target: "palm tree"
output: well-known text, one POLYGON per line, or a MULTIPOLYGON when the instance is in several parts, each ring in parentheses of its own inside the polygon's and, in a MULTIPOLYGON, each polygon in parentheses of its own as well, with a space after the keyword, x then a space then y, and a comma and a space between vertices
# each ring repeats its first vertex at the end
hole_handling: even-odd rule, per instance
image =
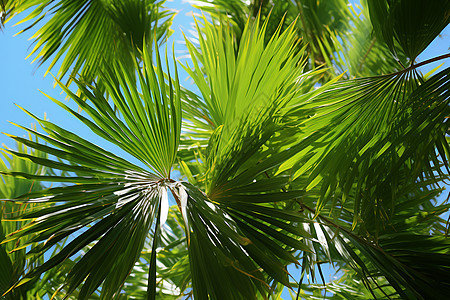
MULTIPOLYGON (((65 279, 55 295, 63 297, 113 299, 131 298, 260 299, 277 299, 287 287, 295 298, 368 299, 372 298, 439 299, 449 291, 450 253, 447 221, 441 218, 450 205, 436 202, 444 180, 448 179, 448 158, 449 68, 425 77, 417 70, 418 66, 449 57, 448 53, 416 64, 417 57, 449 23, 450 2, 383 1, 369 0, 359 16, 343 10, 344 1, 296 1, 286 14, 287 24, 277 19, 278 5, 268 17, 268 2, 213 1, 226 9, 207 17, 195 18, 198 43, 185 38, 191 60, 182 65, 197 86, 199 94, 180 86, 175 58, 171 72, 168 55, 160 57, 154 25, 124 58, 113 59, 92 75, 71 76, 76 92, 57 79, 58 84, 81 109, 76 111, 57 99, 50 98, 101 137, 125 151, 133 158, 127 160, 25 110, 38 122, 45 133, 22 127, 40 140, 13 137, 19 143, 47 154, 41 157, 28 152, 8 151, 16 156, 53 170, 49 175, 17 170, 2 171, 3 176, 55 183, 52 187, 11 197, 11 202, 28 204, 18 218, 29 221, 24 227, 3 238, 2 246, 20 242, 31 259, 46 259, 9 284, 9 293, 53 270, 63 270, 65 279), (339 7, 338 17, 350 22, 330 31, 320 25, 332 13, 323 7, 339 7), (343 272, 338 280, 320 285, 315 282, 324 276, 320 265, 330 263, 343 272), (358 27, 375 33, 356 45, 366 51, 349 53, 349 45, 358 39, 358 27), (289 272, 288 265, 302 269, 296 279, 289 272), (334 75, 342 69, 350 70, 350 76, 334 75), (57 251, 47 259, 43 256, 55 247, 57 251), (333 71, 315 66, 327 63, 333 71), (225 13, 230 13, 232 20, 225 20, 225 13), (69 268, 59 268, 69 261, 69 268), (301 35, 309 44, 298 40, 301 35)), ((51 22, 60 24, 66 1, 61 1, 51 22)), ((93 1, 86 1, 89 12, 101 13, 93 1)), ((93 67, 88 52, 82 68, 93 67)), ((51 34, 46 31, 37 41, 51 40, 51 34)), ((73 33, 83 26, 82 20, 74 25, 73 33)), ((58 60, 68 48, 63 47, 57 53, 58 60)))

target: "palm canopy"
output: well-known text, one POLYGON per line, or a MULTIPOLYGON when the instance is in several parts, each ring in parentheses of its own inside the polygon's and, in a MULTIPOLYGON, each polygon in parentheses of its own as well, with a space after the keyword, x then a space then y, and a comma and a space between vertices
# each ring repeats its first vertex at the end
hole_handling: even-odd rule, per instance
MULTIPOLYGON (((12 150, 6 152, 56 171, 45 175, 19 170, 2 171, 2 175, 39 181, 54 182, 56 186, 14 197, 13 202, 31 204, 18 218, 30 222, 3 239, 2 246, 21 241, 21 246, 12 252, 27 249, 27 257, 38 260, 55 245, 59 250, 43 263, 23 274, 10 286, 13 290, 69 261, 66 278, 59 290, 65 297, 113 299, 125 296, 153 299, 160 297, 176 298, 189 293, 197 299, 264 299, 278 297, 286 286, 298 297, 437 299, 449 292, 448 277, 450 265, 446 223, 441 217, 449 205, 436 203, 440 183, 447 179, 449 147, 446 135, 449 100, 449 68, 425 77, 417 71, 416 57, 448 23, 449 1, 442 6, 428 6, 421 17, 414 20, 420 40, 407 27, 419 13, 421 6, 414 7, 400 1, 367 1, 369 10, 345 28, 372 25, 377 36, 362 59, 370 69, 376 55, 383 52, 386 60, 396 62, 396 66, 364 71, 355 56, 347 56, 336 69, 357 65, 353 76, 374 73, 378 76, 355 78, 335 77, 325 69, 314 69, 310 58, 318 55, 336 65, 340 51, 349 45, 351 38, 339 38, 338 30, 324 34, 304 45, 298 37, 319 30, 307 22, 280 23, 275 14, 267 17, 262 9, 253 9, 254 20, 237 16, 227 22, 219 15, 195 19, 198 43, 185 39, 191 61, 183 65, 198 88, 198 94, 179 86, 176 63, 173 72, 164 72, 158 49, 152 52, 145 37, 130 61, 117 59, 102 71, 102 82, 87 85, 86 81, 74 79, 79 93, 73 92, 58 80, 59 85, 82 110, 77 112, 58 100, 51 99, 105 140, 118 146, 137 161, 131 162, 29 112, 39 123, 46 134, 22 126, 40 141, 14 137, 16 141, 50 155, 45 157, 12 150), (319 286, 305 282, 323 276, 320 264, 329 262, 347 273, 338 280, 319 286), (315 41, 336 44, 327 55, 315 41), (296 279, 289 272, 288 265, 300 266, 301 272, 296 279), (182 173, 183 183, 171 175, 174 167, 182 173), (168 190, 177 204, 169 208, 168 190), (323 287, 333 292, 332 297, 321 291, 323 287)), ((236 12, 248 9, 241 1, 228 2, 236 12)), ((314 1, 316 5, 342 5, 341 0, 324 4, 314 1)), ((344 11, 345 20, 352 20, 351 12, 344 11)), ((310 2, 310 16, 318 15, 310 2)), ((295 2, 305 10, 305 3, 295 2)), ((170 66, 166 53, 165 66, 170 66)))

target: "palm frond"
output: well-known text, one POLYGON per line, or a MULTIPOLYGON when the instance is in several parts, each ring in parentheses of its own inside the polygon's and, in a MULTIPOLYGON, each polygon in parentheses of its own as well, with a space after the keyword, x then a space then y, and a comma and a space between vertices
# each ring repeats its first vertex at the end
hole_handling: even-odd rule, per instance
MULTIPOLYGON (((158 230, 168 214, 167 185, 171 181, 170 172, 176 156, 181 128, 181 106, 179 98, 179 88, 177 76, 173 82, 170 75, 166 84, 159 55, 156 55, 158 66, 156 73, 148 52, 144 52, 144 65, 142 71, 136 63, 133 72, 120 64, 113 65, 105 75, 105 85, 111 100, 107 102, 102 93, 94 88, 89 89, 76 80, 82 96, 78 97, 65 86, 60 85, 76 103, 89 115, 90 119, 53 98, 53 100, 78 118, 103 138, 119 146, 145 164, 151 172, 111 153, 46 120, 35 117, 48 136, 31 129, 25 129, 37 136, 47 144, 12 137, 26 145, 60 159, 41 158, 11 150, 9 152, 38 164, 75 175, 69 176, 58 174, 48 176, 17 171, 1 173, 6 175, 50 182, 66 182, 70 184, 29 193, 15 198, 16 203, 51 203, 55 205, 39 210, 28 207, 19 218, 24 219, 35 219, 26 226, 5 239, 3 244, 32 235, 21 248, 33 245, 26 255, 39 258, 54 245, 76 233, 78 234, 55 255, 23 276, 17 286, 61 264, 87 246, 91 247, 67 274, 64 289, 69 296, 81 285, 77 298, 87 299, 103 283, 100 296, 110 298, 117 294, 141 253, 150 230, 156 232, 151 241, 155 246, 159 238, 158 230), (85 96, 89 101, 82 101, 85 96)), ((156 290, 154 281, 147 290, 156 290)))
POLYGON ((384 276, 400 297, 408 299, 436 299, 449 292, 449 287, 447 283, 441 280, 442 275, 447 276, 449 269, 449 262, 450 256, 448 250, 448 240, 443 237, 433 237, 426 235, 424 236, 412 234, 392 234, 388 236, 381 236, 379 240, 380 244, 379 248, 373 246, 363 245, 357 242, 349 236, 347 236, 351 242, 370 263, 368 265, 370 276, 374 277, 380 275, 384 276))
POLYGON ((186 122, 185 127, 188 131, 184 140, 187 144, 183 147, 193 149, 195 145, 204 149, 214 131, 223 125, 222 138, 227 140, 241 118, 248 118, 255 111, 268 106, 274 101, 287 102, 298 92, 300 85, 296 85, 306 78, 302 71, 302 51, 298 52, 295 49, 296 42, 293 25, 282 32, 280 27, 268 44, 264 45, 264 40, 267 24, 248 24, 245 28, 239 45, 236 44, 236 38, 229 25, 222 25, 217 28, 203 17, 203 26, 197 25, 198 34, 200 38, 200 48, 196 48, 190 41, 186 41, 193 63, 193 69, 188 65, 184 66, 186 70, 199 88, 201 97, 191 93, 185 93, 184 100, 184 109, 186 122))
POLYGON ((439 2, 431 2, 419 0, 409 1, 405 0, 387 1, 368 0, 368 7, 375 34, 387 44, 393 55, 397 56, 397 49, 400 48, 409 58, 412 64, 417 57, 438 35, 448 24, 450 19, 450 1, 446 0, 439 2))
MULTIPOLYGON (((207 196, 193 192, 188 187, 190 200, 205 208, 198 212, 202 219, 188 220, 192 227, 202 222, 204 230, 192 228, 190 254, 194 292, 197 297, 213 296, 222 289, 211 279, 221 275, 220 283, 223 287, 239 285, 228 297, 234 298, 253 297, 257 292, 263 295, 275 293, 265 282, 279 283, 289 286, 289 276, 286 265, 290 263, 298 264, 296 256, 297 251, 312 251, 302 239, 307 235, 300 224, 310 221, 296 213, 284 210, 288 202, 303 195, 302 190, 284 191, 284 187, 289 184, 289 177, 267 178, 267 174, 273 174, 278 166, 288 158, 282 151, 282 143, 269 144, 280 129, 279 115, 282 108, 299 94, 302 81, 311 74, 302 74, 301 52, 295 54, 293 59, 289 57, 295 43, 292 27, 274 36, 267 45, 263 44, 266 22, 260 28, 258 23, 246 25, 239 47, 234 45, 233 35, 226 26, 216 28, 204 19, 204 27, 200 29, 200 51, 188 42, 189 48, 194 59, 194 70, 186 68, 199 87, 203 98, 190 95, 185 100, 189 108, 184 111, 192 111, 192 124, 199 125, 202 112, 207 114, 203 119, 204 128, 214 132, 202 143, 209 142, 202 152, 202 158, 191 165, 198 165, 204 172, 199 183, 204 189, 207 196), (194 259, 199 256, 208 256, 208 251, 200 253, 201 249, 217 249, 215 256, 226 257, 235 269, 216 266, 211 271, 201 267, 194 259), (220 222, 223 217, 234 231, 228 232, 220 222), (240 278, 243 274, 249 277, 238 282, 225 278, 240 278), (195 110, 197 101, 201 103, 202 110, 195 110), (205 215, 207 211, 224 216, 205 215), (236 241, 230 242, 230 235, 235 236, 236 241), (236 270, 242 274, 232 275, 236 270), (216 274, 214 269, 223 271, 216 274), (287 52, 278 50, 287 48, 287 52), (228 78, 225 82, 219 78, 228 78), (203 201, 210 204, 204 206, 203 201), (258 265, 262 272, 258 272, 258 265)), ((189 166, 187 162, 181 170, 188 170, 185 174, 189 177, 189 166)), ((214 263, 210 257, 207 265, 214 263)))
POLYGON ((12 9, 14 2, 13 0, 1 0, 0 3, 0 30, 2 30, 6 21, 12 10, 12 9))
POLYGON ((201 1, 192 1, 193 5, 203 11, 207 12, 216 19, 224 23, 229 22, 237 38, 237 44, 239 44, 246 24, 246 20, 266 22, 267 32, 265 43, 269 43, 270 37, 277 33, 279 27, 285 30, 296 20, 296 35, 303 40, 298 45, 298 50, 307 47, 308 57, 308 68, 313 69, 325 64, 329 67, 333 66, 331 59, 336 49, 332 38, 334 33, 342 36, 348 33, 350 24, 348 20, 351 14, 346 0, 320 1, 313 0, 303 1, 231 1, 232 2, 218 0, 210 1, 203 0, 201 1))
POLYGON ((35 0, 31 1, 17 1, 16 6, 13 11, 14 15, 25 12, 29 14, 19 22, 32 22, 24 31, 34 28, 39 28, 33 36, 35 45, 29 56, 36 55, 34 60, 39 60, 40 65, 47 61, 52 60, 47 72, 60 64, 57 76, 60 80, 67 74, 69 74, 68 82, 78 75, 88 83, 92 82, 105 71, 108 65, 115 61, 122 61, 123 65, 133 69, 133 59, 137 49, 141 50, 145 47, 151 47, 153 35, 159 41, 163 41, 170 33, 169 29, 174 13, 162 7, 164 2, 151 0, 142 1, 138 0, 128 1, 110 1, 86 0, 74 2, 61 0, 56 2, 47 0, 35 0), (148 43, 143 44, 145 36, 148 43))
MULTIPOLYGON (((328 91, 300 106, 302 113, 313 116, 306 120, 299 138, 303 139, 294 150, 296 154, 280 167, 280 172, 294 167, 293 178, 305 175, 309 177, 307 190, 321 183, 321 197, 317 205, 319 210, 331 199, 336 199, 341 195, 343 205, 353 188, 356 196, 352 209, 355 215, 355 223, 361 212, 361 207, 371 202, 370 207, 374 207, 375 198, 382 197, 385 205, 395 200, 398 178, 394 177, 403 165, 409 169, 410 182, 425 172, 428 178, 434 178, 432 165, 437 166, 441 164, 436 154, 437 148, 442 161, 446 162, 448 144, 445 139, 448 98, 448 68, 424 82, 419 76, 407 71, 396 74, 372 78, 364 78, 337 83, 328 91), (381 188, 381 183, 385 183, 385 188, 381 188)), ((295 109, 291 113, 298 115, 295 109)))
MULTIPOLYGON (((430 274, 422 274, 422 268, 419 263, 409 262, 405 264, 401 257, 389 252, 393 249, 386 246, 385 239, 400 242, 404 236, 417 242, 436 239, 443 243, 441 248, 429 249, 430 253, 441 253, 439 249, 445 248, 446 220, 441 219, 441 215, 449 210, 450 204, 436 204, 436 198, 443 189, 433 187, 436 178, 412 182, 406 182, 409 170, 405 171, 397 183, 400 187, 394 202, 387 212, 378 207, 374 209, 370 207, 363 211, 363 218, 352 231, 353 213, 351 208, 347 209, 339 202, 327 205, 319 215, 312 207, 315 203, 315 199, 311 200, 303 197, 298 200, 300 206, 306 214, 311 213, 310 217, 317 215, 313 226, 305 223, 305 228, 320 244, 311 245, 316 249, 314 253, 305 252, 302 266, 305 273, 311 275, 307 278, 315 278, 315 270, 314 266, 321 262, 329 262, 347 274, 351 274, 351 281, 346 281, 345 276, 335 283, 330 284, 332 289, 336 289, 338 295, 350 295, 348 284, 353 287, 354 297, 358 294, 362 295, 370 293, 366 298, 372 299, 392 297, 398 297, 416 299, 426 299, 434 296, 427 289, 435 283, 437 289, 441 289, 439 293, 445 292, 446 287, 435 282, 430 274), (411 287, 416 280, 422 281, 423 285, 417 285, 417 289, 411 287), (417 272, 405 270, 410 266, 421 271, 417 272), (362 286, 356 289, 353 280, 357 280, 362 286), (396 267, 390 267, 391 263, 396 267)), ((309 291, 319 288, 314 293, 318 298, 324 288, 307 282, 302 284, 300 292, 309 291)), ((419 256, 423 255, 415 252, 416 246, 404 246, 419 256)), ((351 195, 346 201, 352 204, 356 195, 351 195)), ((446 254, 442 256, 442 261, 447 260, 446 254)), ((424 250, 423 257, 420 261, 426 261, 424 250)), ((446 272, 444 266, 441 272, 446 272)))
MULTIPOLYGON (((39 278, 56 285, 39 294, 85 299, 158 298, 264 299, 281 297, 285 288, 295 297, 326 298, 384 298, 433 299, 449 292, 448 221, 441 218, 450 205, 436 200, 442 189, 439 185, 448 178, 450 148, 448 144, 449 68, 424 79, 416 70, 419 65, 403 66, 423 49, 449 16, 441 12, 436 20, 430 20, 431 7, 419 21, 416 28, 432 26, 430 35, 413 43, 410 29, 401 27, 410 24, 409 6, 403 1, 371 3, 371 16, 377 36, 372 36, 367 12, 358 15, 347 8, 347 0, 279 2, 259 1, 211 1, 212 21, 205 17, 195 20, 199 43, 185 39, 193 64, 183 66, 199 89, 198 94, 180 87, 178 77, 164 72, 159 51, 152 52, 152 34, 161 28, 149 20, 165 19, 157 1, 105 2, 83 1, 79 3, 34 0, 18 8, 34 7, 29 20, 54 11, 53 18, 41 29, 36 52, 54 53, 57 61, 65 50, 72 62, 82 75, 72 79, 79 91, 75 93, 57 79, 61 87, 82 111, 76 111, 57 99, 51 99, 108 142, 122 149, 128 157, 116 155, 50 122, 32 115, 40 124, 45 133, 19 126, 40 140, 11 137, 44 156, 10 148, 3 151, 34 168, 52 168, 54 172, 42 174, 33 169, 0 170, 6 181, 23 179, 54 183, 51 188, 24 191, 24 195, 3 195, 12 199, 5 203, 24 207, 19 214, 9 214, 7 223, 24 222, 26 226, 0 231, 0 249, 0 257, 1 269, 12 270, 10 256, 20 254, 35 263, 13 279, 0 273, 0 290, 10 297, 30 286, 29 293, 35 292, 39 278), (93 69, 73 56, 71 42, 82 41, 79 29, 92 24, 114 24, 116 30, 98 38, 118 42, 119 57, 93 69), (347 274, 338 281, 325 284, 323 265, 329 263, 347 274), (42 31, 61 21, 62 14, 72 22, 59 28, 67 32, 42 31), (174 181, 172 170, 175 165, 188 182, 174 181), (42 36, 56 39, 57 48, 50 48, 42 36), (333 297, 315 284, 320 280, 333 292, 333 297), (330 79, 334 72, 350 69, 350 74, 330 79), (345 48, 358 39, 354 52, 363 52, 359 56, 345 48), (391 29, 380 23, 387 18, 395 23, 391 29), (300 268, 300 274, 294 279, 290 267, 300 268), (325 64, 335 69, 317 69, 313 67, 325 64), (389 48, 397 57, 386 57, 389 48), (134 36, 136 19, 140 32, 134 36), (352 78, 364 74, 372 77, 352 78), (308 44, 299 41, 301 35, 308 44)), ((73 48, 82 55, 88 48, 73 48)), ((86 35, 102 33, 100 27, 86 35)))

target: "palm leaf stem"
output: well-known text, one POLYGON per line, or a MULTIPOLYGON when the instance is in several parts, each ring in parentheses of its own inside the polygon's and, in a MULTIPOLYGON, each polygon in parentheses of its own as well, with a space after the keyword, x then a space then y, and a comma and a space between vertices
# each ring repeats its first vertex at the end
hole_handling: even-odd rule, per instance
POLYGON ((161 225, 160 227, 161 211, 161 204, 160 202, 160 207, 158 208, 158 212, 155 230, 154 235, 150 261, 147 288, 147 300, 152 300, 156 299, 156 284, 155 286, 156 278, 156 266, 157 249, 160 237, 161 225))
POLYGON ((441 60, 448 58, 450 58, 450 53, 447 53, 424 61, 420 63, 416 64, 412 63, 411 66, 403 70, 390 74, 391 75, 398 75, 415 69, 424 65, 425 65, 441 60))
POLYGON ((358 68, 358 72, 362 72, 361 71, 365 63, 367 58, 368 58, 369 54, 372 50, 374 46, 376 41, 376 37, 373 37, 369 46, 369 47, 360 63, 358 68))

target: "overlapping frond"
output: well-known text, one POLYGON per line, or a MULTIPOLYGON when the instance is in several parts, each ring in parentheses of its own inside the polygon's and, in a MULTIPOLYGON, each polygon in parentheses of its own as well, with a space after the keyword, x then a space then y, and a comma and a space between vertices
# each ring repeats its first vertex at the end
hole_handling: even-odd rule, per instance
POLYGON ((349 5, 351 13, 348 16, 350 26, 344 32, 336 31, 330 31, 330 38, 332 42, 324 45, 323 48, 329 58, 332 65, 332 69, 339 74, 344 73, 345 78, 366 77, 371 76, 384 75, 396 72, 401 71, 408 62, 408 58, 401 49, 397 49, 397 58, 390 55, 385 55, 390 51, 387 45, 373 33, 373 29, 365 2, 364 1, 358 5, 354 3, 349 5))
POLYGON ((330 250, 338 252, 343 258, 341 266, 354 267, 354 269, 340 269, 342 273, 339 278, 324 285, 315 284, 302 286, 301 296, 311 299, 440 299, 442 295, 448 293, 448 284, 443 280, 448 272, 449 265, 448 240, 442 237, 431 237, 427 235, 407 234, 393 234, 381 237, 379 245, 371 245, 345 234, 341 236, 334 235, 333 244, 330 239, 330 231, 326 234, 330 246, 330 250), (359 265, 351 265, 354 261, 359 265))
MULTIPOLYGON (((198 297, 214 297, 220 288, 215 285, 235 286, 234 291, 227 292, 229 299, 254 297, 257 290, 264 297, 270 291, 267 282, 281 283, 289 287, 289 276, 286 266, 291 263, 298 264, 297 257, 298 251, 312 251, 302 238, 307 235, 301 224, 309 221, 299 214, 283 209, 293 200, 305 194, 302 190, 284 191, 289 182, 289 176, 270 177, 288 157, 282 150, 284 144, 276 140, 282 127, 281 109, 303 91, 309 91, 308 86, 303 90, 302 82, 310 75, 302 72, 302 53, 295 50, 296 41, 292 26, 285 31, 277 33, 266 45, 264 39, 267 21, 260 28, 258 22, 246 26, 239 45, 234 45, 234 35, 227 26, 215 27, 204 19, 203 28, 199 28, 200 50, 188 42, 195 69, 186 68, 199 88, 203 98, 191 94, 185 99, 187 119, 192 123, 214 132, 197 143, 201 145, 207 142, 207 147, 197 149, 202 159, 189 162, 185 161, 181 169, 187 178, 192 179, 191 167, 197 167, 201 180, 195 183, 204 189, 206 195, 199 194, 196 200, 194 192, 187 192, 199 207, 202 202, 210 203, 198 212, 200 219, 189 221, 190 226, 198 226, 200 221, 206 229, 195 233, 191 240, 191 264, 194 292, 197 285, 199 292, 198 297), (198 257, 202 248, 219 250, 215 256, 227 257, 231 266, 218 273, 214 269, 223 270, 219 265, 209 270, 200 268, 192 259, 198 257), (222 221, 234 229, 235 241, 230 240, 229 229, 222 228, 222 221), (240 278, 244 273, 248 278, 234 282, 232 278, 240 278), (221 277, 218 283, 212 279, 221 277), (193 276, 200 276, 200 281, 193 276), (203 122, 197 122, 202 117, 203 122)), ((208 263, 213 264, 213 256, 208 263)), ((201 256, 209 255, 206 251, 201 256)))
MULTIPOLYGON (((10 149, 6 151, 18 158, 56 170, 52 175, 18 170, 1 172, 11 177, 53 182, 55 186, 16 197, 12 202, 26 204, 27 208, 18 218, 30 221, 27 225, 3 239, 3 245, 26 240, 11 251, 26 251, 30 259, 38 259, 55 246, 57 250, 53 256, 15 280, 14 289, 60 266, 68 276, 58 291, 66 297, 112 299, 126 295, 150 299, 193 296, 197 299, 263 299, 279 297, 284 287, 300 296, 309 295, 311 283, 324 279, 321 264, 329 263, 346 272, 339 285, 334 282, 327 285, 334 296, 317 290, 309 297, 343 297, 433 299, 450 291, 445 279, 450 272, 447 234, 449 222, 440 218, 450 205, 435 202, 442 189, 438 185, 448 177, 450 148, 447 139, 449 108, 449 68, 424 79, 416 70, 415 59, 448 20, 448 6, 434 19, 430 17, 433 6, 420 17, 416 14, 421 6, 411 8, 405 1, 370 2, 374 36, 367 14, 358 15, 347 8, 345 0, 277 2, 257 1, 208 2, 219 18, 196 20, 198 44, 185 39, 193 63, 183 66, 198 87, 199 95, 179 86, 178 78, 164 73, 158 50, 153 65, 147 39, 139 39, 138 59, 113 60, 99 71, 103 81, 92 84, 89 78, 73 79, 78 87, 77 95, 61 83, 63 89, 82 110, 77 112, 56 99, 51 99, 77 118, 99 136, 121 148, 131 159, 122 158, 48 121, 35 117, 47 134, 25 128, 41 140, 14 139, 49 156, 41 157, 10 149), (309 59, 309 68, 325 64, 339 70, 350 69, 350 74, 331 79, 325 69, 303 72, 309 59), (170 175, 175 164, 187 182, 175 181, 170 175), (294 279, 289 272, 288 265, 299 267, 301 273, 294 279), (416 37, 408 27, 418 16, 416 37), (177 203, 169 210, 169 190, 177 203), (356 41, 354 53, 342 54, 356 41), (229 20, 219 16, 224 12, 236 18, 229 20), (432 29, 426 38, 422 29, 428 26, 432 29), (37 203, 50 204, 37 210, 33 205, 37 203), (287 11, 284 22, 280 22, 281 11, 287 11), (390 49, 395 56, 381 56, 390 49), (299 14, 297 22, 291 22, 294 13, 299 14), (302 35, 309 45, 298 41, 302 35), (368 75, 373 77, 352 78, 357 75, 368 75)), ((84 16, 94 12, 121 26, 119 32, 131 32, 124 14, 131 17, 145 1, 133 1, 128 4, 112 1, 105 15, 91 5, 107 6, 105 2, 84 1, 76 12, 84 16)), ((51 2, 45 3, 33 13, 40 15, 51 2)), ((0 277, 2 289, 12 285, 0 277)))
MULTIPOLYGON (((442 189, 433 186, 436 178, 412 182, 405 182, 409 175, 409 169, 401 172, 398 180, 399 190, 391 207, 387 210, 383 210, 381 198, 374 212, 370 206, 363 213, 363 219, 354 230, 350 230, 353 219, 353 211, 344 207, 339 207, 339 202, 333 206, 328 206, 317 217, 317 224, 310 230, 312 235, 317 237, 322 243, 315 255, 319 254, 318 260, 331 261, 335 265, 339 266, 340 270, 352 275, 350 279, 361 280, 366 287, 360 291, 364 294, 364 289, 373 294, 370 298, 382 298, 389 294, 392 298, 401 297, 416 299, 424 299, 436 297, 433 292, 427 291, 427 286, 437 284, 434 288, 439 293, 445 292, 446 286, 438 284, 431 274, 409 271, 408 267, 421 270, 420 261, 426 261, 429 253, 436 253, 442 263, 448 259, 448 254, 443 253, 439 247, 429 249, 428 253, 415 252, 417 256, 415 262, 411 261, 405 264, 401 257, 393 255, 383 242, 385 238, 398 241, 400 248, 403 238, 417 241, 418 245, 420 240, 439 239, 445 249, 446 219, 442 219, 441 215, 449 210, 449 204, 438 204, 436 199, 442 189), (414 294, 405 296, 405 289, 414 294), (422 281, 421 286, 417 285, 415 281, 422 281), (397 267, 389 268, 392 263, 397 267), (316 231, 319 225, 320 231, 316 231)), ((301 207, 315 215, 316 211, 309 206, 315 202, 302 201, 301 207)), ((435 265, 431 268, 446 270, 446 266, 440 265, 437 260, 435 265)), ((307 265, 309 269, 313 261, 318 261, 314 256, 310 258, 307 265)), ((353 202, 354 194, 346 201, 353 202)), ((411 251, 417 247, 411 243, 411 251)), ((442 176, 439 180, 447 178, 442 176)))
MULTIPOLYGON (((380 236, 378 246, 366 245, 357 241, 347 234, 348 241, 355 246, 357 252, 361 253, 368 272, 365 276, 374 278, 375 283, 377 276, 384 276, 390 285, 384 292, 386 296, 390 291, 390 286, 394 288, 397 295, 390 295, 393 297, 400 297, 406 299, 439 299, 441 295, 448 293, 449 287, 445 280, 439 279, 448 274, 450 256, 448 250, 448 240, 443 237, 432 237, 428 235, 404 234, 399 233, 386 236, 380 236)), ((372 289, 377 289, 384 290, 382 286, 372 286, 372 289)))
POLYGON ((377 198, 383 199, 384 206, 394 201, 399 182, 397 177, 403 165, 409 170, 409 180, 413 181, 425 171, 433 179, 433 169, 429 162, 436 166, 447 160, 448 144, 445 139, 446 121, 448 114, 448 72, 448 68, 423 83, 421 78, 409 72, 373 78, 365 78, 337 83, 329 90, 290 112, 294 114, 309 114, 313 116, 305 121, 299 145, 301 149, 295 148, 296 154, 280 167, 280 171, 294 168, 292 173, 294 178, 308 174, 309 182, 307 190, 321 182, 321 198, 318 203, 319 209, 332 198, 335 203, 341 196, 343 205, 349 194, 355 192, 356 198, 353 208, 356 222, 363 206, 377 198), (438 160, 435 148, 441 157, 438 160))
POLYGON ((239 42, 246 24, 247 19, 251 21, 260 20, 267 23, 267 34, 265 40, 266 44, 277 31, 280 26, 285 30, 293 22, 297 20, 295 25, 296 31, 296 35, 303 40, 298 46, 299 49, 307 46, 308 58, 308 67, 312 69, 327 64, 329 68, 333 66, 331 60, 334 53, 338 47, 333 42, 333 34, 337 34, 341 36, 349 32, 350 25, 349 20, 351 13, 345 0, 337 0, 319 1, 315 0, 299 1, 230 1, 232 2, 217 0, 212 1, 203 0, 199 1, 191 1, 195 6, 209 13, 218 20, 224 23, 230 22, 239 42), (284 21, 280 25, 280 19, 284 21))

